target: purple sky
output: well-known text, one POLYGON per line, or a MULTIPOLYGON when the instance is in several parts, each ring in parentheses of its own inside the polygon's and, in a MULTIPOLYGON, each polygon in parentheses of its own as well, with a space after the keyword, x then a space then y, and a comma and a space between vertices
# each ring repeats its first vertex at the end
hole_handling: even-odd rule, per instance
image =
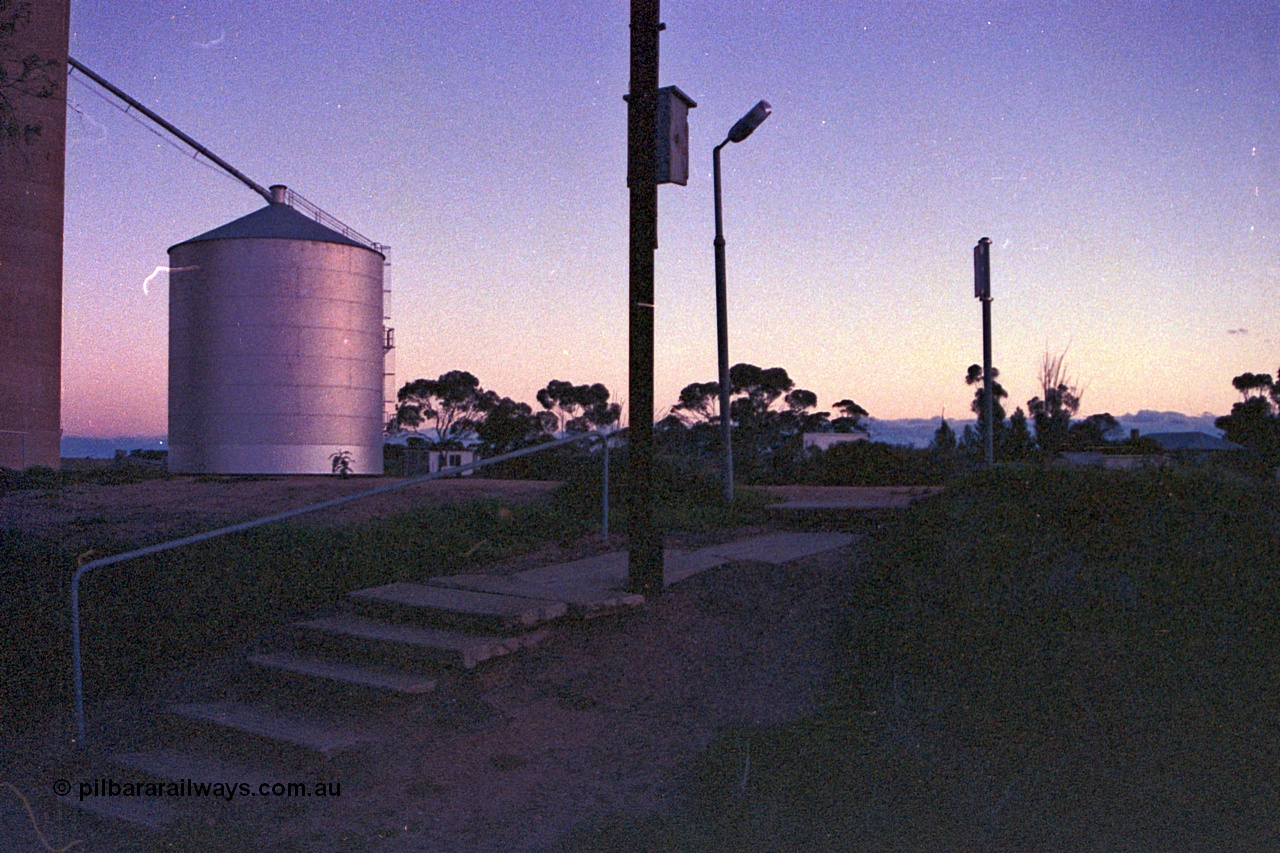
MULTIPOLYGON (((980 306, 972 297, 971 247, 981 235, 992 237, 995 361, 1015 405, 1034 395, 1041 354, 1069 347, 1068 366, 1086 387, 1082 413, 1150 409, 1225 413, 1237 396, 1229 380, 1242 371, 1276 371, 1280 351, 1280 8, 1273 3, 1020 3, 664 2, 661 81, 693 96, 690 185, 660 189, 660 249, 657 255, 657 401, 660 415, 686 383, 715 378, 710 151, 736 119, 762 97, 775 113, 750 139, 723 152, 732 360, 784 368, 825 407, 850 396, 880 418, 967 415, 966 366, 981 359, 980 306)), ((71 53, 263 184, 283 182, 372 238, 390 244, 399 381, 467 368, 497 392, 530 402, 548 379, 604 383, 626 401, 627 208, 624 170, 629 5, 619 0, 572 2, 117 2, 73 0, 71 53)), ((79 81, 69 88, 63 431, 84 436, 165 432, 168 290, 163 273, 142 287, 171 245, 256 209, 262 199, 151 134, 79 81)))

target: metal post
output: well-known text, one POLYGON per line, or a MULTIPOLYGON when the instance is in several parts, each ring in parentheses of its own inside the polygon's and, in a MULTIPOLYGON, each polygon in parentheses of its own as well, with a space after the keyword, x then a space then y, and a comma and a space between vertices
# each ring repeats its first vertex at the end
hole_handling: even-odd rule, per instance
POLYGON ((993 464, 994 454, 993 450, 994 428, 993 410, 994 406, 991 329, 991 298, 988 296, 982 299, 983 327, 985 409, 984 414, 986 424, 985 447, 985 460, 987 465, 993 464))
POLYGON ((663 563, 661 541, 653 527, 652 480, 654 394, 654 254, 657 244, 657 188, 654 171, 659 56, 660 0, 631 0, 631 57, 628 105, 628 185, 630 193, 629 330, 629 381, 630 417, 628 506, 629 540, 628 589, 650 595, 660 593, 663 587, 663 563))
POLYGON ((722 219, 720 154, 723 147, 728 143, 728 139, 713 148, 713 177, 715 220, 715 236, 714 241, 716 288, 717 330, 717 349, 718 353, 720 429, 722 444, 722 477, 723 497, 727 505, 733 505, 733 491, 732 427, 730 413, 730 388, 728 346, 725 241, 723 234, 722 219))
POLYGON ((84 710, 79 605, 79 586, 81 574, 78 570, 73 576, 71 587, 72 651, 72 662, 74 689, 74 711, 76 730, 76 744, 81 747, 85 745, 86 737, 86 728, 84 710))
POLYGON ((984 445, 985 461, 988 466, 993 464, 994 421, 993 412, 994 408, 991 327, 990 250, 991 238, 984 237, 980 239, 974 249, 975 289, 975 297, 982 301, 983 331, 983 372, 985 400, 984 404, 985 438, 984 445))
POLYGON ((609 536, 609 477, 610 455, 610 442, 607 436, 603 439, 604 443, 603 477, 602 490, 602 537, 607 540, 609 536))

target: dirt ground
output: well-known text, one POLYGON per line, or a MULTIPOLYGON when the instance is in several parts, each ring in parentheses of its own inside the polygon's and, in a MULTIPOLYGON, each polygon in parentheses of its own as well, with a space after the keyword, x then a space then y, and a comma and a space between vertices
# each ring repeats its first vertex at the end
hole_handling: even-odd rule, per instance
MULTIPOLYGON (((547 849, 569 833, 615 814, 639 814, 676 807, 695 758, 726 726, 779 724, 814 712, 825 687, 841 603, 858 577, 860 559, 855 547, 779 566, 739 562, 695 576, 633 613, 554 627, 542 646, 442 680, 436 693, 407 701, 341 697, 326 692, 300 698, 337 720, 365 727, 373 742, 325 761, 247 754, 272 779, 341 782, 340 799, 201 802, 195 819, 157 837, 51 806, 45 793, 56 778, 77 778, 107 765, 78 758, 56 734, 4 744, 9 773, 36 800, 40 824, 54 849, 80 838, 86 851, 208 850, 247 851, 533 851, 547 849)), ((70 529, 97 515, 139 531, 176 511, 186 523, 223 523, 340 494, 366 487, 367 482, 306 478, 240 482, 162 481, 68 492, 55 499, 26 494, 4 501, 0 522, 36 532, 70 529)), ((242 661, 213 661, 199 673, 173 674, 99 709, 116 744, 146 745, 164 741, 153 723, 165 702, 205 695, 242 674, 242 661)), ((496 495, 524 501, 546 493, 554 484, 453 479, 378 498, 383 513, 417 500, 496 495)), ((16 797, 0 789, 1 840, 20 853, 42 850, 16 797)), ((688 547, 762 532, 753 529, 671 538, 667 544, 688 547)), ((491 569, 500 573, 527 566, 529 558, 491 569)), ((329 512, 373 513, 375 508, 358 506, 329 512)), ((109 744, 92 751, 100 763, 109 744)))
MULTIPOLYGON (((77 546, 97 546, 105 535, 117 543, 155 542, 354 494, 404 481, 390 478, 342 478, 311 476, 275 476, 256 478, 214 477, 179 477, 108 486, 86 484, 54 489, 28 489, 0 493, 0 528, 41 536, 66 539, 77 546)), ((545 497, 559 485, 555 482, 469 478, 457 478, 417 484, 300 517, 299 522, 326 525, 346 524, 384 516, 435 503, 490 499, 525 502, 545 497)))

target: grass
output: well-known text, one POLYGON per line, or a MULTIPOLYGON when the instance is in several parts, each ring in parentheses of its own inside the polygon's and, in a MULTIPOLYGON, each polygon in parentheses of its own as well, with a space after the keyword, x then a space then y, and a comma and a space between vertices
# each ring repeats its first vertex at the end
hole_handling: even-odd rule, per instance
POLYGON ((611 822, 573 839, 567 850, 1065 850, 1274 849, 1280 837, 1280 815, 1275 808, 1280 750, 1280 496, 1277 486, 1195 471, 1113 472, 1004 466, 954 482, 944 496, 919 505, 870 540, 870 569, 851 594, 848 619, 838 639, 842 663, 825 709, 815 717, 775 728, 732 730, 700 757, 685 807, 670 815, 611 822))
MULTIPOLYGON (((104 569, 87 576, 82 585, 85 689, 89 702, 120 689, 133 689, 137 673, 159 673, 225 654, 302 615, 337 605, 349 589, 457 573, 536 550, 547 543, 569 544, 600 531, 600 465, 583 462, 551 500, 518 505, 487 501, 429 507, 372 522, 335 527, 274 525, 104 569)), ((69 546, 54 540, 0 531, 0 572, 4 572, 6 595, 0 599, 0 661, 7 689, 0 693, 0 717, 12 731, 47 724, 51 714, 64 714, 70 700, 70 649, 69 582, 77 556, 69 546)), ((744 491, 735 510, 721 505, 717 486, 705 472, 672 469, 657 482, 656 522, 661 530, 706 530, 753 520, 766 499, 744 491)), ((612 486, 612 530, 626 533, 625 465, 619 462, 612 486)), ((125 550, 137 543, 119 542, 113 551, 125 550)))
MULTIPOLYGON (((111 567, 87 576, 82 585, 85 678, 91 700, 115 684, 132 684, 132 674, 188 665, 225 653, 298 616, 337 603, 350 588, 452 573, 535 549, 548 542, 570 542, 592 531, 591 523, 544 502, 512 507, 494 501, 432 507, 371 523, 335 527, 271 526, 111 567)), ((0 603, 0 657, 8 688, 0 698, 0 712, 11 729, 43 724, 51 705, 59 712, 69 700, 70 623, 67 593, 76 555, 54 540, 0 533, 0 567, 5 567, 7 595, 0 603)))
MULTIPOLYGON (((749 489, 735 489, 733 506, 725 506, 717 461, 711 462, 702 459, 655 454, 653 468, 653 524, 659 530, 703 532, 732 528, 765 521, 764 507, 774 499, 749 489)), ((601 458, 582 459, 576 468, 567 473, 563 487, 556 497, 563 511, 583 517, 599 517, 603 468, 601 458)), ((612 452, 610 475, 610 525, 612 530, 623 532, 627 530, 628 512, 627 501, 629 478, 626 449, 612 452)))
POLYGON ((169 479, 169 474, 162 468, 143 465, 125 465, 117 467, 97 467, 85 469, 64 468, 59 470, 43 466, 35 466, 21 471, 7 468, 0 468, 0 494, 10 491, 34 489, 57 489, 73 485, 119 485, 157 479, 169 479))

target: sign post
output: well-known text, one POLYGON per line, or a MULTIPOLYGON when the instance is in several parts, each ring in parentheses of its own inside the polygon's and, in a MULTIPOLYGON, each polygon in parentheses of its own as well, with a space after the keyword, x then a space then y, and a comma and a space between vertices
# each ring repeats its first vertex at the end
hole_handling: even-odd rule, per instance
POLYGON ((982 301, 983 335, 984 420, 986 425, 984 447, 985 461, 988 466, 993 465, 993 440, 994 434, 993 411, 993 381, 991 327, 990 251, 991 239, 985 237, 980 239, 974 249, 975 297, 982 301))

